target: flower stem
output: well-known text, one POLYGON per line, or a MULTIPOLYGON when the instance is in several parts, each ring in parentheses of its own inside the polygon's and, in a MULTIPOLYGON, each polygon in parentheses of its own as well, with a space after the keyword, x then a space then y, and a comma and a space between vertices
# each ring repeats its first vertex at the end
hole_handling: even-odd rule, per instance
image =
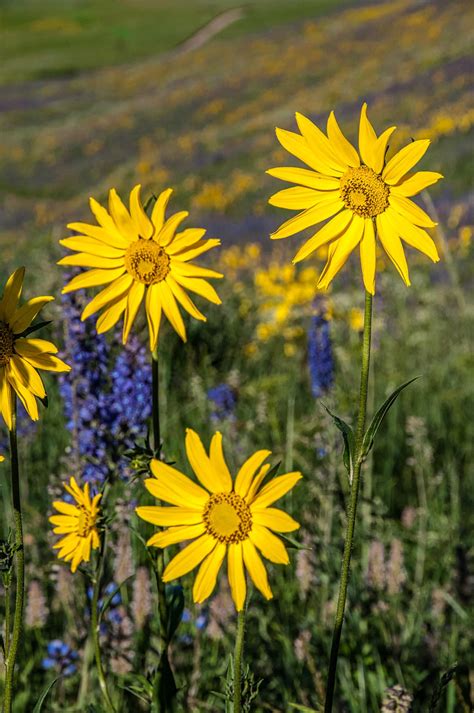
POLYGON ((98 608, 102 571, 103 558, 105 547, 105 533, 104 535, 102 545, 99 555, 93 592, 93 596, 91 606, 91 628, 93 641, 96 667, 101 691, 108 713, 115 713, 115 709, 110 697, 102 663, 100 645, 100 626, 98 612, 98 608))
POLYGON ((245 626, 245 608, 238 612, 236 637, 234 655, 234 680, 233 684, 234 688, 234 698, 233 713, 241 713, 242 685, 242 665, 244 644, 245 626))
MULTIPOLYGON (((170 642, 168 621, 169 617, 166 595, 166 588, 162 578, 165 567, 164 554, 163 549, 158 549, 155 562, 155 578, 157 587, 158 603, 158 610, 160 626, 159 632, 160 658, 154 681, 154 703, 157 710, 164 713, 169 710, 173 710, 174 703, 175 687, 173 676, 169 661, 169 648, 170 642)), ((152 354, 152 409, 153 447, 155 458, 160 459, 161 451, 161 444, 159 398, 159 372, 158 351, 156 347, 152 354)))
POLYGON ((336 672, 340 641, 343 623, 349 576, 358 500, 362 461, 361 450, 365 427, 370 359, 372 316, 372 295, 366 291, 365 298, 365 307, 359 401, 359 407, 355 439, 354 468, 348 513, 342 566, 337 607, 331 647, 326 690, 325 713, 331 713, 333 705, 333 700, 336 676, 336 672))
POLYGON ((17 438, 16 419, 16 401, 14 401, 12 411, 12 427, 9 433, 10 441, 11 473, 11 482, 13 511, 15 535, 16 579, 16 585, 15 604, 13 620, 13 629, 5 664, 6 671, 3 708, 4 713, 11 713, 13 697, 13 684, 15 664, 21 636, 24 602, 24 550, 21 505, 17 438))

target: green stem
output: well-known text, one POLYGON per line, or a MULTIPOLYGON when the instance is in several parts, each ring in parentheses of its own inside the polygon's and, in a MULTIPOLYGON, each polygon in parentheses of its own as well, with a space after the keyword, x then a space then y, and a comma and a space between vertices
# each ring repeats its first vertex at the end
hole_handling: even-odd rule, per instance
POLYGON ((15 533, 16 561, 16 583, 15 606, 13 620, 13 629, 5 666, 6 672, 3 707, 4 713, 10 713, 12 707, 14 670, 21 636, 24 602, 24 550, 21 505, 16 421, 16 400, 12 409, 12 427, 9 434, 10 438, 11 475, 12 501, 15 533))
POLYGON ((245 628, 245 608, 238 612, 236 637, 234 655, 234 698, 233 713, 241 713, 242 693, 242 668, 245 628))
POLYGON ((94 649, 95 659, 100 688, 107 710, 111 713, 115 713, 115 709, 110 697, 102 663, 100 645, 100 628, 98 606, 102 573, 103 558, 105 547, 105 533, 104 535, 98 560, 91 607, 91 627, 94 649))
POLYGON ((11 587, 8 583, 8 585, 4 585, 5 593, 5 668, 6 666, 6 658, 7 660, 10 644, 10 638, 11 616, 11 587))
POLYGON ((351 488, 345 539, 337 608, 331 648, 326 690, 325 713, 331 713, 332 709, 335 684, 337 663, 346 601, 357 509, 362 461, 361 456, 361 447, 364 434, 366 417, 371 341, 372 311, 372 295, 366 291, 365 298, 365 309, 363 338, 359 402, 359 407, 355 439, 354 468, 351 488))
MULTIPOLYGON (((174 682, 169 662, 169 647, 170 643, 168 622, 169 618, 165 584, 162 579, 165 567, 164 553, 163 549, 158 549, 154 569, 158 599, 158 610, 160 626, 159 633, 160 658, 156 673, 154 684, 155 698, 155 706, 160 711, 173 710, 174 682)), ((159 381, 159 372, 158 351, 156 347, 152 354, 152 415, 153 447, 155 458, 160 458, 161 452, 159 381)))

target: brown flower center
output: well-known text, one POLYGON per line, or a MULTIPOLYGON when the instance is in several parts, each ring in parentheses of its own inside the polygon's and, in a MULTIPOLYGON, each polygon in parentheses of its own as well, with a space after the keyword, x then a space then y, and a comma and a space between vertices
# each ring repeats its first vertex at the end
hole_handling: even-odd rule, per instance
POLYGON ((252 528, 252 519, 250 509, 242 497, 237 494, 233 493, 219 493, 211 495, 204 509, 203 518, 206 528, 207 533, 219 541, 225 543, 236 543, 247 539, 248 535, 252 528))
POLYGON ((5 366, 10 360, 14 352, 14 335, 8 324, 0 320, 0 366, 5 366))
POLYGON ((83 506, 79 506, 80 512, 77 528, 77 533, 79 537, 87 537, 94 528, 96 523, 96 516, 93 514, 83 506))
POLYGON ((347 172, 341 177, 340 182, 341 197, 347 207, 355 213, 364 218, 372 218, 385 211, 388 206, 389 188, 382 178, 370 168, 366 166, 362 166, 355 168, 349 168, 347 172))
POLYGON ((170 271, 170 258, 166 251, 153 240, 140 239, 131 243, 126 252, 125 257, 125 266, 130 275, 137 281, 147 285, 162 281, 167 276, 170 271))

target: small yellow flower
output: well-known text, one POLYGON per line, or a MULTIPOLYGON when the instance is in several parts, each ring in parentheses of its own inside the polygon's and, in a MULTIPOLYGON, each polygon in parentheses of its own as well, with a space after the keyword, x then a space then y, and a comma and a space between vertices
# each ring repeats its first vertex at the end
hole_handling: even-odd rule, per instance
POLYGON ((409 172, 423 156, 430 144, 430 140, 416 140, 399 151, 387 162, 386 152, 389 139, 396 127, 389 127, 378 137, 367 117, 367 106, 365 102, 361 110, 359 132, 359 153, 344 136, 332 111, 327 122, 327 136, 307 118, 297 112, 296 119, 302 135, 276 128, 277 137, 284 148, 310 168, 285 167, 271 169, 266 172, 277 178, 298 185, 279 191, 268 200, 272 205, 286 209, 302 211, 284 223, 271 237, 275 239, 286 238, 329 219, 323 227, 304 243, 293 259, 295 264, 325 245, 329 245, 327 262, 316 285, 324 290, 343 266, 353 250, 359 245, 363 279, 366 290, 374 295, 376 264, 376 235, 406 284, 410 284, 408 267, 401 239, 437 262, 439 258, 435 244, 424 228, 430 228, 436 225, 426 213, 409 198, 438 181, 443 175, 432 171, 409 172))
POLYGON ((222 278, 221 273, 193 264, 191 260, 221 243, 219 239, 204 239, 205 229, 189 228, 177 233, 178 227, 189 214, 185 211, 178 212, 166 220, 164 214, 173 189, 164 190, 157 199, 150 218, 144 211, 140 197, 141 185, 136 185, 130 193, 130 210, 127 209, 114 189, 109 192, 109 212, 96 201, 90 198, 90 206, 99 226, 75 222, 67 225, 79 235, 61 240, 62 245, 79 253, 59 260, 59 264, 92 268, 72 279, 63 289, 63 293, 85 288, 107 285, 86 307, 81 315, 83 320, 103 309, 97 321, 97 332, 102 333, 114 326, 124 313, 123 344, 127 341, 131 328, 144 297, 150 336, 150 349, 154 349, 157 343, 162 313, 166 316, 179 336, 186 342, 186 331, 178 303, 195 319, 206 321, 206 317, 199 311, 186 292, 191 291, 216 304, 222 303, 215 290, 204 278, 222 278))
POLYGON ((42 339, 30 338, 26 335, 28 328, 44 306, 54 299, 51 295, 32 298, 20 307, 18 305, 22 290, 25 271, 23 267, 16 270, 8 279, 0 304, 0 411, 8 428, 12 429, 13 398, 15 392, 33 421, 39 419, 37 399, 45 399, 46 393, 42 380, 36 369, 59 372, 68 372, 71 368, 55 355, 58 351, 54 344, 42 339))
POLYGON ((99 501, 103 495, 97 494, 91 500, 88 483, 81 491, 74 477, 70 477, 70 484, 64 484, 65 489, 76 500, 76 505, 63 501, 56 501, 52 504, 60 514, 51 516, 49 520, 55 526, 53 532, 64 536, 54 545, 54 549, 59 549, 58 558, 71 562, 71 571, 75 572, 82 562, 89 562, 91 551, 100 547, 100 541, 97 526, 97 521, 100 514, 99 501))
POLYGON ((288 492, 302 477, 300 473, 294 472, 277 477, 260 489, 261 484, 271 465, 262 463, 270 456, 270 451, 260 449, 244 462, 233 481, 224 457, 221 434, 217 431, 212 439, 208 456, 198 435, 192 429, 187 429, 186 448, 188 459, 201 485, 197 484, 172 467, 155 459, 151 466, 153 477, 145 481, 146 488, 157 499, 170 503, 173 507, 149 506, 137 507, 137 513, 143 520, 168 528, 152 536, 146 544, 162 548, 188 540, 194 540, 170 561, 163 574, 165 582, 181 577, 200 565, 194 584, 193 599, 199 604, 209 597, 214 589, 218 573, 226 555, 229 582, 236 610, 242 610, 246 596, 246 568, 254 584, 267 599, 273 598, 265 567, 257 550, 267 559, 277 564, 289 564, 289 558, 282 541, 271 532, 290 532, 299 528, 299 524, 283 511, 269 506, 288 492))

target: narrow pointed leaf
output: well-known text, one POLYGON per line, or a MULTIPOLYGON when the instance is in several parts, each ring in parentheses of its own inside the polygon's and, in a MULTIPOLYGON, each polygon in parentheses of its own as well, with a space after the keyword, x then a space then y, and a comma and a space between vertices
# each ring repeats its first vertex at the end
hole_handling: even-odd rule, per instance
POLYGON ((352 483, 352 478, 354 462, 355 444, 355 440, 353 431, 350 425, 348 424, 342 419, 334 414, 323 404, 324 407, 327 412, 332 418, 336 426, 342 433, 344 444, 343 461, 349 476, 349 482, 352 483))
POLYGON ((396 400, 399 394, 419 377, 417 376, 404 383, 395 389, 378 410, 374 416, 364 436, 360 456, 361 460, 365 459, 373 446, 376 434, 385 416, 396 400))
POLYGON ((33 713, 40 713, 42 710, 43 704, 50 691, 57 681, 63 677, 61 674, 51 681, 44 687, 38 700, 33 710, 33 713))

